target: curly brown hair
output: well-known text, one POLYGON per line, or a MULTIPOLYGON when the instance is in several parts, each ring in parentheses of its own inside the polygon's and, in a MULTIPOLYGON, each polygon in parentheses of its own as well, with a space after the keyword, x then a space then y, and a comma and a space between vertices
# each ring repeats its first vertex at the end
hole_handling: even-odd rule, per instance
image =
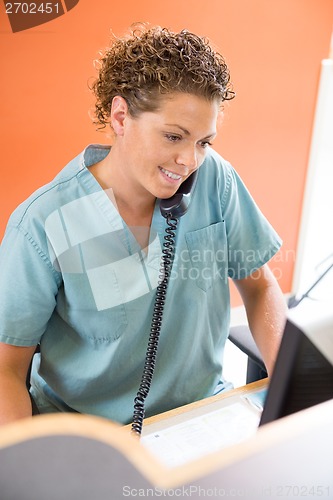
POLYGON ((158 109, 160 101, 162 95, 177 92, 191 93, 205 98, 210 101, 217 100, 221 102, 232 99, 235 95, 231 88, 229 71, 224 59, 219 53, 214 51, 206 38, 200 37, 186 30, 175 33, 159 26, 148 28, 141 26, 132 29, 129 35, 122 38, 116 38, 110 48, 106 49, 99 61, 99 74, 91 88, 96 98, 95 109, 95 123, 104 128, 108 122, 112 100, 116 95, 120 95, 126 100, 130 115, 136 117, 143 112, 152 112, 158 109))

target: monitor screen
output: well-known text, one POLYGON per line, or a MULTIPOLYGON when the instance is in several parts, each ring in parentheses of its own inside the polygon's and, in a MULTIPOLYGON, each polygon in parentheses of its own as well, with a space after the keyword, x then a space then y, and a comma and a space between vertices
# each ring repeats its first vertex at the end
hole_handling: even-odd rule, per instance
POLYGON ((333 305, 329 302, 317 302, 307 298, 294 309, 289 311, 282 341, 272 376, 270 380, 268 390, 260 423, 262 425, 333 398, 333 305))

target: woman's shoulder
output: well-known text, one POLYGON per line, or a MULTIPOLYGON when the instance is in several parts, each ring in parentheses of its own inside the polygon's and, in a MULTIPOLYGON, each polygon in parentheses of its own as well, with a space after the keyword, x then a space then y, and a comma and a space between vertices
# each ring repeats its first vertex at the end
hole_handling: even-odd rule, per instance
POLYGON ((30 220, 45 222, 51 213, 80 197, 84 196, 97 189, 96 183, 86 167, 93 163, 95 158, 99 158, 103 154, 107 154, 107 147, 94 145, 89 145, 79 154, 75 157, 63 168, 58 173, 50 182, 42 186, 36 190, 24 201, 15 209, 10 218, 9 224, 14 225, 28 225, 30 220))
POLYGON ((49 214, 59 202, 59 197, 63 197, 67 187, 69 186, 71 180, 77 175, 78 171, 75 173, 73 161, 71 161, 68 165, 59 172, 55 178, 37 189, 32 193, 21 203, 15 209, 10 218, 10 223, 20 224, 29 217, 35 218, 39 216, 46 218, 49 214))
POLYGON ((215 150, 211 148, 208 148, 205 159, 202 165, 201 165, 199 173, 202 186, 206 189, 213 189, 214 186, 216 186, 220 192, 225 190, 232 182, 235 171, 230 162, 223 157, 215 150))

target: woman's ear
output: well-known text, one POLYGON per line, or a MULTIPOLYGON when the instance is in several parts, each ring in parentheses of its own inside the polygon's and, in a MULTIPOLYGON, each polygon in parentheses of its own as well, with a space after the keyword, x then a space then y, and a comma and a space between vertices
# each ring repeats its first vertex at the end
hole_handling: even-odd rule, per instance
POLYGON ((123 97, 119 96, 115 96, 112 101, 110 115, 110 124, 116 136, 120 136, 123 135, 124 129, 124 123, 125 119, 128 114, 128 106, 126 101, 123 97))

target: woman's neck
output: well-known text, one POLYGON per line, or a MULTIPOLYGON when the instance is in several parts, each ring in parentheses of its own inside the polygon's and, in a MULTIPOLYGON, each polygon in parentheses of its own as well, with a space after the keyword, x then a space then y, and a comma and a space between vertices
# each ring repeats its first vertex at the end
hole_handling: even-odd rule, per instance
POLYGON ((149 236, 154 210, 156 198, 152 196, 147 196, 147 192, 138 193, 123 173, 123 168, 117 168, 117 164, 113 155, 111 155, 112 148, 109 155, 101 161, 88 168, 97 181, 105 191, 116 208, 118 212, 133 234, 142 248, 145 249, 149 243, 149 236))

